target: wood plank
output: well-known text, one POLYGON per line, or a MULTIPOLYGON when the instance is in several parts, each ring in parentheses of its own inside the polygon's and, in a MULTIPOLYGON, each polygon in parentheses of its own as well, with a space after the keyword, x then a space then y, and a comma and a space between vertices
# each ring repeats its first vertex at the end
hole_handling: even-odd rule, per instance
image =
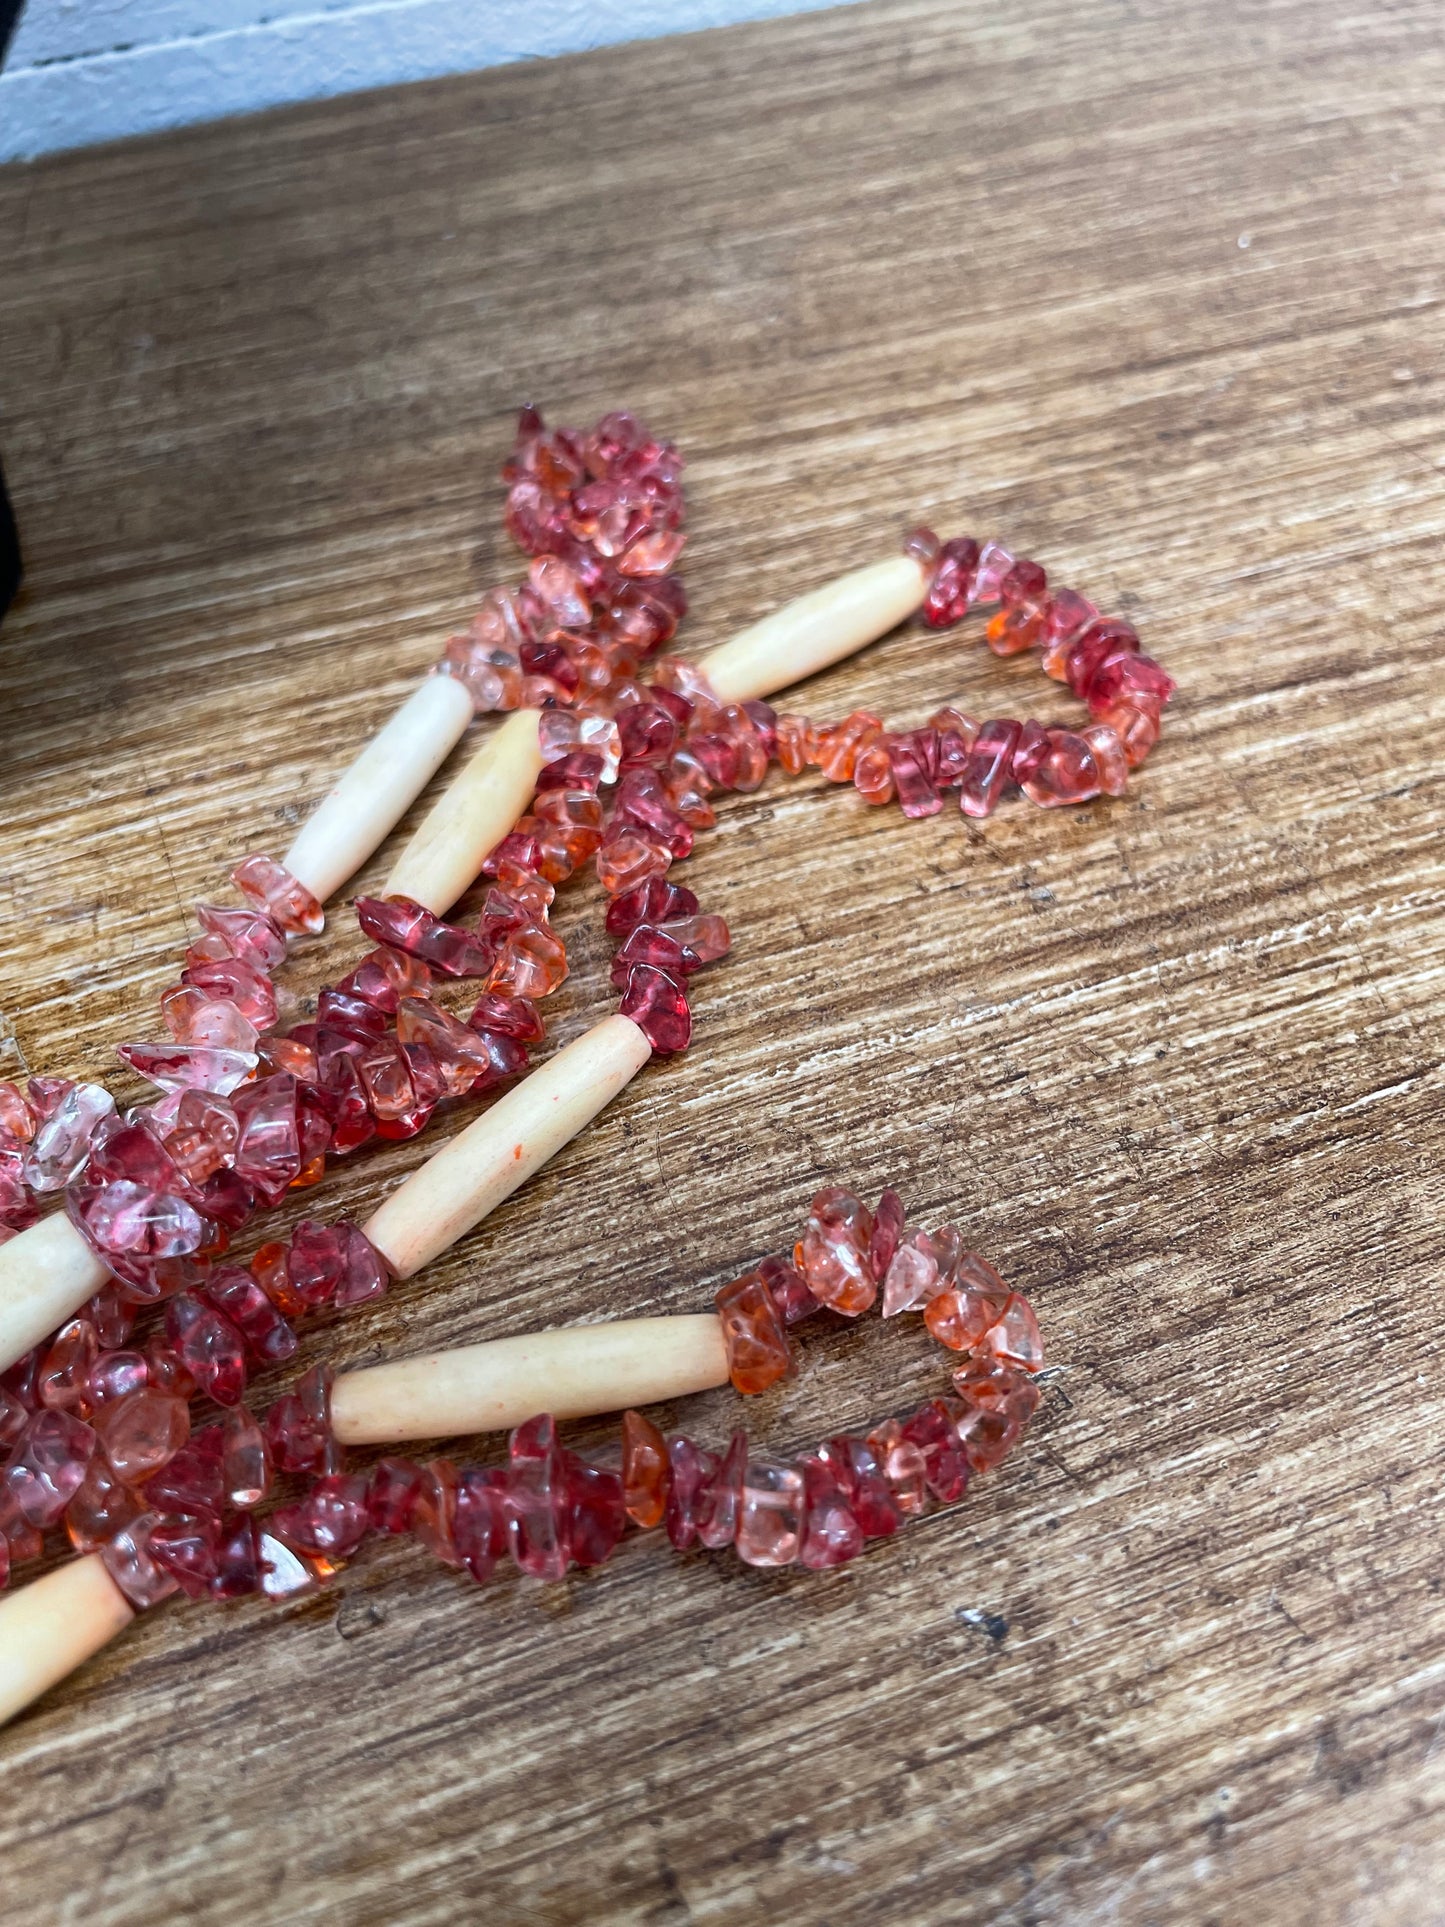
MULTIPOLYGON (((0 1012, 15 1060, 36 1071, 111 1076, 115 1041, 146 1032, 200 896, 246 848, 274 847, 488 584, 513 574, 492 473, 521 399, 568 419, 629 401, 684 446, 691 488, 693 651, 928 520, 1007 536, 1134 620, 1182 685, 1162 747, 1126 801, 911 824, 805 780, 732 801, 688 868, 736 942, 701 990, 696 1049, 640 1078, 609 1116, 424 1279, 303 1344, 339 1364, 571 1319, 697 1308, 733 1269, 789 1236, 819 1182, 896 1183, 920 1219, 951 1217, 1038 1302, 1059 1377, 1024 1448, 965 1501, 841 1572, 767 1574, 638 1539, 601 1571, 547 1590, 499 1578, 484 1595, 405 1547, 367 1553, 329 1595, 284 1611, 168 1606, 2 1736, 6 1886, 34 1920, 255 1922, 799 1922, 1383 1922, 1435 1920, 1445 1886, 1445 1623, 1438 1569, 1442 998, 1438 641, 1445 604, 1440 214, 1445 197, 1445 28, 1424 0, 1347 11, 1276 1, 880 3, 397 91, 0 172, 0 422, 31 575, 1 638, 0 1012)), ((920 1333, 876 1327, 807 1339, 802 1373, 746 1414, 755 1437, 782 1451, 894 1409, 932 1384, 920 1333)), ((909 723, 949 696, 1009 714, 1054 703, 1034 665, 910 629, 809 688, 814 714, 866 703, 909 723)), ((560 920, 575 962, 553 1032, 565 1041, 608 1004, 594 884, 571 890, 560 920)), ((336 1174, 326 1209, 364 1212, 421 1153, 395 1145, 336 1174)), ((304 994, 351 951, 341 917, 294 971, 304 994)), ((738 1414, 724 1393, 688 1402, 686 1423, 717 1442, 738 1414)))

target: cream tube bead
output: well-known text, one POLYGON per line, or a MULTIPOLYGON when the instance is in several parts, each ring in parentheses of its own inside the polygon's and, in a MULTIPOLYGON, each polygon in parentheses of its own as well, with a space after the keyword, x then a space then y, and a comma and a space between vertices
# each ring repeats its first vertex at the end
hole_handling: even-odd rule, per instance
POLYGON ((301 828, 283 860, 285 867, 323 903, 357 872, 390 833, 462 737, 474 713, 471 699, 460 680, 436 673, 426 680, 367 744, 301 828))
POLYGON ((705 1314, 634 1319, 553 1330, 400 1360, 339 1375, 332 1389, 332 1425, 342 1445, 387 1443, 509 1429, 545 1411, 559 1419, 578 1418, 684 1396, 726 1383, 729 1375, 726 1346, 718 1316, 705 1314))
POLYGON ((135 1611, 111 1577, 98 1553, 93 1553, 59 1567, 0 1599, 0 1724, 8 1720, 93 1655, 132 1621, 135 1611))
POLYGON ((703 657, 697 665, 722 701, 732 703, 767 697, 839 660, 888 632, 920 608, 927 594, 927 581, 917 561, 901 554, 850 573, 782 607, 703 657))
POLYGON ((513 828, 531 800, 543 765, 538 734, 540 712, 532 708, 515 711, 492 733, 439 798, 401 854, 384 887, 383 895, 407 897, 442 916, 475 880, 487 855, 513 828))
POLYGON ((106 1283, 110 1273, 63 1210, 46 1217, 0 1246, 0 1371, 7 1368, 73 1315, 106 1283))
POLYGON ((573 1041, 519 1083, 411 1174, 369 1219, 364 1232, 399 1276, 410 1277, 479 1222, 580 1131, 629 1083, 650 1056, 651 1046, 641 1029, 626 1016, 615 1013, 573 1041))

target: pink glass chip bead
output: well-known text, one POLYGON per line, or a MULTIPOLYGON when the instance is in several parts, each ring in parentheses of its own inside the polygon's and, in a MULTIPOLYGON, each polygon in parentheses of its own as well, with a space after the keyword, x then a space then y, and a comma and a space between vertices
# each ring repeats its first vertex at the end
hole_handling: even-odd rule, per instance
POLYGON ((797 1468, 759 1459, 749 1464, 742 1478, 735 1548, 740 1559, 753 1566, 780 1567, 794 1563, 799 1558, 804 1512, 804 1477, 797 1468))
POLYGON ((246 858, 231 871, 231 880, 243 896, 257 909, 267 914, 281 930, 291 934, 316 935, 323 929, 324 915, 321 904, 309 890, 272 858, 257 854, 246 858))

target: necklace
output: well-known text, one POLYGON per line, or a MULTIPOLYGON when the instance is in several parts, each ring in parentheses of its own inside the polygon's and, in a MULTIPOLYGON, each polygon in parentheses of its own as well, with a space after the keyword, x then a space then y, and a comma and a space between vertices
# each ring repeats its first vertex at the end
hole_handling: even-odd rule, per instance
MULTIPOLYGON (((611 1099, 652 1055, 685 1049, 691 1038, 690 977, 726 953, 723 920, 668 875, 715 818, 711 796, 758 788, 774 758, 789 772, 814 767, 911 817, 937 814, 951 789, 968 816, 988 815, 1011 782, 1044 807, 1121 790, 1156 738, 1171 685, 1129 627, 993 543, 914 533, 901 554, 816 591, 693 664, 647 658, 671 638, 686 599, 669 572, 682 547, 677 452, 612 415, 588 436, 548 432, 528 411, 509 468, 508 528, 535 552, 526 585, 490 594, 468 634, 448 642, 439 669, 358 759, 277 863, 261 855, 232 872, 246 909, 205 906, 181 982, 162 996, 172 1045, 127 1044, 121 1055, 164 1092, 122 1119, 99 1086, 0 1086, 0 1213, 18 1234, 0 1249, 0 1441, 12 1449, 0 1484, 0 1541, 18 1559, 62 1516, 77 1548, 101 1547, 134 1604, 150 1587, 247 1590, 226 1563, 204 1494, 268 1493, 272 1469, 354 1480, 298 1502, 313 1523, 344 1499, 356 1522, 357 1477, 334 1470, 328 1380, 323 1372, 274 1405, 263 1429, 242 1403, 250 1367, 295 1349, 293 1319, 377 1296, 468 1230, 611 1099), (263 1245, 246 1268, 223 1263, 231 1235, 294 1187, 319 1181, 327 1156, 420 1132, 444 1102, 515 1077, 544 1026, 536 1006, 566 975, 565 951, 547 916, 556 887, 593 858, 609 907, 621 1009, 525 1079, 396 1190, 365 1227, 299 1225, 288 1243, 263 1245), (831 727, 777 712, 764 698, 920 609, 939 628, 996 601, 987 640, 1000 655, 1039 645, 1046 670, 1086 703, 1093 720, 1078 730, 996 718, 980 723, 950 706, 903 734, 860 711, 831 727), (481 707, 513 710, 426 818, 379 899, 358 899, 361 930, 378 946, 316 1002, 316 1018, 286 1027, 272 972, 295 937, 318 929, 326 895, 366 859, 481 707), (474 930, 444 914, 480 868, 495 881, 474 930), (436 998, 438 978, 481 980, 482 995, 465 1023, 436 998), (165 1333, 128 1347, 135 1308, 165 1300, 165 1333), (228 1416, 189 1439, 188 1396, 199 1391, 228 1416), (26 1226, 38 1193, 65 1189, 67 1213, 26 1226)), ((979 1346, 1003 1319, 1029 1330, 1033 1314, 988 1269, 956 1279, 921 1232, 886 1259, 858 1257, 878 1230, 858 1199, 817 1202, 796 1270, 744 1280, 725 1327, 764 1372, 791 1302, 856 1316, 883 1282, 886 1312, 925 1303, 930 1330, 960 1350, 979 1346)), ((576 1482, 611 1493, 600 1467, 584 1478, 548 1433, 514 1435, 513 1460, 548 1470, 553 1496, 576 1482)), ((687 1441, 667 1448, 668 1507, 718 1475, 687 1441)), ((321 1558, 293 1506, 292 1558, 321 1558)), ((730 1447, 727 1490, 744 1492, 744 1460, 730 1447)), ((942 1406, 929 1422, 956 1434, 963 1416, 942 1406)), ((1041 1352, 986 1368, 1036 1369, 1041 1352)))

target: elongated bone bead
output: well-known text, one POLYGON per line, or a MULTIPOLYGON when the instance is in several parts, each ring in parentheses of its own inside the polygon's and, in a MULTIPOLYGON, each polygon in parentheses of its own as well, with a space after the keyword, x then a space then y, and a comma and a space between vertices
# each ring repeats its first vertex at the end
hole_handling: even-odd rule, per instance
POLYGON ((79 1231, 62 1211, 45 1217, 0 1247, 0 1371, 7 1368, 77 1312, 105 1283, 110 1274, 79 1231))
POLYGON ((728 1382, 728 1358, 720 1321, 714 1313, 636 1319, 553 1330, 420 1356, 340 1375, 333 1387, 332 1423, 341 1444, 385 1443, 509 1429, 544 1411, 560 1419, 603 1413, 687 1395, 728 1382))
POLYGON ((0 1724, 8 1720, 93 1655, 131 1622, 135 1612, 110 1576, 98 1554, 90 1554, 59 1567, 0 1599, 0 1724))
POLYGON ((361 868, 400 820, 465 732, 474 711, 465 686, 449 676, 429 676, 363 749, 299 831, 285 857, 283 866, 323 903, 361 868))
POLYGON ((855 570, 775 611, 702 658, 698 666, 723 702, 738 702, 767 697, 841 659, 888 632, 923 605, 928 586, 917 562, 905 554, 855 570))
POLYGON ((364 1228, 367 1236, 399 1276, 410 1277, 475 1225, 590 1122, 628 1083, 650 1056, 650 1043, 632 1019, 616 1014, 602 1021, 547 1060, 426 1161, 378 1209, 364 1228))
POLYGON ((530 802, 543 765, 538 736, 539 711, 524 708, 513 713, 492 733, 439 798, 401 854, 382 893, 407 897, 442 916, 475 880, 487 855, 511 830, 530 802))

